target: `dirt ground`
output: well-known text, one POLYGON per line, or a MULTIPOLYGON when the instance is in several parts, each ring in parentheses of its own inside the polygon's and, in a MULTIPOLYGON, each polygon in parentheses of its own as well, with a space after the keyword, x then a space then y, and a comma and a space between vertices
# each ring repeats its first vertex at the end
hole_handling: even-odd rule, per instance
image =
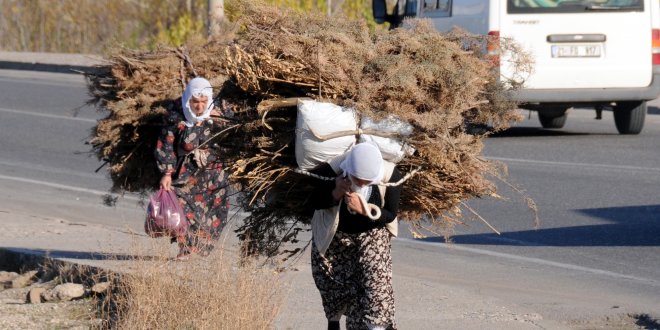
POLYGON ((85 299, 66 302, 33 304, 26 302, 26 298, 31 287, 13 288, 0 291, 0 329, 89 329, 99 322, 93 319, 94 304, 91 300, 85 299))
MULTIPOLYGON (((89 299, 85 299, 66 302, 31 304, 26 302, 26 297, 31 287, 16 289, 7 289, 0 291, 0 329, 87 329, 94 328, 100 324, 100 320, 94 318, 94 303, 89 299)), ((660 329, 655 321, 646 319, 642 316, 619 315, 615 317, 611 317, 606 319, 575 322, 571 322, 565 325, 571 329, 580 330, 602 329, 611 330, 646 329, 660 329)))

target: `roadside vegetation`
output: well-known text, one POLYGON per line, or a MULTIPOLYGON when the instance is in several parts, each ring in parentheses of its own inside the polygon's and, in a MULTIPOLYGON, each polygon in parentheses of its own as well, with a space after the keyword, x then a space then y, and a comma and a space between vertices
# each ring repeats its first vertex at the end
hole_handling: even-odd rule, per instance
MULTIPOLYGON (((134 49, 155 49, 158 45, 178 46, 195 39, 207 39, 206 27, 208 8, 208 0, 14 0, 0 0, 0 51, 11 51, 104 54, 109 49, 119 46, 134 49)), ((375 26, 371 14, 371 0, 267 0, 264 2, 283 7, 291 8, 299 12, 322 13, 329 15, 342 15, 352 18, 364 18, 371 26, 375 26)), ((226 17, 232 20, 232 0, 225 0, 226 17)))
POLYGON ((127 255, 106 255, 104 268, 69 263, 45 257, 25 256, 0 250, 0 258, 7 257, 0 265, 0 329, 218 329, 272 329, 285 297, 285 286, 280 283, 281 273, 272 265, 264 266, 253 259, 239 258, 232 248, 219 248, 206 258, 196 257, 184 263, 170 259, 170 245, 168 240, 135 241, 127 255))
MULTIPOLYGON (((99 300, 97 317, 102 319, 102 328, 125 329, 271 329, 284 299, 283 288, 279 279, 279 273, 268 267, 263 268, 247 259, 240 261, 237 255, 218 250, 205 258, 194 258, 184 263, 176 262, 164 256, 168 255, 167 246, 160 246, 153 257, 139 257, 133 260, 126 272, 111 275, 112 288, 105 297, 99 300)), ((135 255, 144 256, 149 254, 143 250, 153 248, 141 247, 136 249, 135 255)))

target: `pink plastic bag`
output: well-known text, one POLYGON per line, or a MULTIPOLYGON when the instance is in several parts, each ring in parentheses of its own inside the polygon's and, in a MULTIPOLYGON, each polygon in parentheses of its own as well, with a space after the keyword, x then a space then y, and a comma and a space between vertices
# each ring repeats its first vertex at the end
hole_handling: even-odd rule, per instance
POLYGON ((185 234, 188 228, 189 224, 185 217, 184 212, 175 193, 172 191, 161 189, 152 195, 147 210, 147 214, 145 222, 145 231, 149 236, 154 237, 169 236, 173 237, 185 234))

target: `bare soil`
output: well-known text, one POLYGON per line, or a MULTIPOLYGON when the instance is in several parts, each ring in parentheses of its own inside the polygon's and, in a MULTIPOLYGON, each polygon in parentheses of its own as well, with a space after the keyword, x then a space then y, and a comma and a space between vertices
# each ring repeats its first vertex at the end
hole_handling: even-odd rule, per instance
POLYGON ((91 329, 95 324, 99 324, 99 321, 94 319, 94 304, 92 300, 86 299, 65 302, 32 304, 27 301, 27 296, 32 287, 4 289, 0 293, 0 329, 91 329))

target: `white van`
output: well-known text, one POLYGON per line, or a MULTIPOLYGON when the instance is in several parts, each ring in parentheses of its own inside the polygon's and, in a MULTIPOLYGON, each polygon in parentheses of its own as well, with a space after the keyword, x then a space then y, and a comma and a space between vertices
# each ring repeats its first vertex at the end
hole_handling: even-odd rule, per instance
MULTIPOLYGON (((473 33, 513 39, 532 55, 534 62, 534 70, 515 97, 524 108, 538 111, 540 122, 544 128, 562 128, 565 122, 567 109, 575 106, 584 107, 595 107, 599 116, 602 109, 613 109, 616 126, 620 134, 638 134, 642 130, 647 109, 646 101, 654 99, 660 94, 660 0, 417 0, 416 16, 431 19, 438 31, 448 31, 456 26, 473 33)), ((500 62, 501 77, 511 76, 503 57, 500 62)))

